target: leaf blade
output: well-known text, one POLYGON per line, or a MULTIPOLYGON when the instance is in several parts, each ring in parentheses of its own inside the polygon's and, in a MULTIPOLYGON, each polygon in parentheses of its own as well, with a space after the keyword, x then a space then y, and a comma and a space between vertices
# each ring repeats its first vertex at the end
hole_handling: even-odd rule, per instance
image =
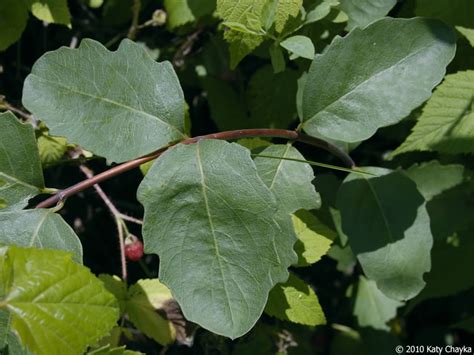
POLYGON ((450 28, 438 21, 417 18, 408 20, 386 18, 376 22, 363 29, 355 29, 343 38, 337 37, 322 55, 316 56, 310 69, 303 93, 303 129, 310 135, 318 135, 345 142, 354 142, 366 139, 373 135, 378 128, 398 122, 429 97, 434 86, 439 83, 444 75, 446 66, 454 56, 455 46, 455 38, 450 28), (418 34, 410 44, 404 40, 413 33, 418 34), (420 60, 425 64, 420 67, 420 60), (426 66, 426 61, 433 64, 426 66))
POLYGON ((144 241, 146 252, 160 254, 160 281, 167 285, 181 307, 186 318, 218 334, 234 338, 247 332, 255 323, 262 312, 270 289, 278 282, 284 281, 288 274, 287 267, 297 258, 291 247, 296 240, 289 217, 277 215, 275 199, 259 177, 248 150, 234 143, 206 139, 193 145, 177 145, 159 158, 147 174, 138 191, 138 199, 145 206, 144 241), (166 187, 171 180, 174 187, 166 187))
POLYGON ((85 148, 112 161, 123 162, 152 152, 178 139, 184 138, 184 97, 176 75, 169 62, 158 63, 153 60, 140 45, 128 40, 123 40, 116 52, 110 52, 98 42, 85 39, 77 49, 62 48, 46 54, 37 61, 33 67, 32 72, 25 81, 23 93, 23 104, 34 114, 44 121, 48 126, 52 135, 64 136, 71 142, 79 144, 85 148), (71 80, 71 73, 75 73, 75 78, 71 80))

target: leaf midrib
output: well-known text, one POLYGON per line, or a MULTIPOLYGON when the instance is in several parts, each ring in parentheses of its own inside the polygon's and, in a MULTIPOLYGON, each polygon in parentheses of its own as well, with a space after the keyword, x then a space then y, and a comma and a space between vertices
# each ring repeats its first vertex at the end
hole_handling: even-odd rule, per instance
POLYGON ((333 101, 329 103, 305 121, 303 123, 303 127, 307 121, 308 122, 316 118, 316 116, 323 112, 327 111, 328 109, 359 89, 360 87, 369 82, 378 76, 393 68, 407 60, 416 55, 423 50, 432 46, 423 46, 408 56, 405 57, 396 62, 392 65, 374 74, 365 80, 359 83, 353 88, 341 96, 336 97, 333 101))
POLYGON ((364 179, 367 183, 376 203, 381 216, 382 216, 383 221, 388 234, 388 236, 390 243, 393 243, 395 240, 390 229, 390 227, 388 221, 386 217, 380 201, 377 195, 375 190, 369 180, 365 176, 364 179))
POLYGON ((209 224, 213 238, 214 246, 221 276, 223 287, 226 297, 226 299, 229 309, 232 321, 235 319, 230 301, 229 292, 228 292, 221 261, 221 256, 219 252, 219 246, 218 248, 217 238, 215 234, 215 229, 210 211, 210 209, 206 190, 207 188, 205 180, 202 162, 200 154, 200 145, 198 142, 196 145, 196 154, 199 171, 201 176, 201 180, 202 192, 205 204, 206 209, 206 213, 208 217, 209 224))

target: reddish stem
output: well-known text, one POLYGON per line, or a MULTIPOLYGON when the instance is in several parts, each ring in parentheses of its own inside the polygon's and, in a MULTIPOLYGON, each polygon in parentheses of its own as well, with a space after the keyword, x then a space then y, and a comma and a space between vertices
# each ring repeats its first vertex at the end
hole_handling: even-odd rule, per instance
MULTIPOLYGON (((268 137, 281 138, 298 141, 321 148, 338 157, 344 164, 350 168, 355 167, 355 164, 349 155, 336 146, 323 140, 294 131, 281 129, 243 129, 241 130, 227 131, 194 137, 183 140, 177 143, 185 144, 192 144, 204 139, 210 139, 233 140, 242 138, 257 137, 268 137)), ((96 184, 109 179, 157 158, 168 149, 176 143, 172 145, 162 148, 151 154, 119 165, 76 184, 61 191, 38 204, 35 208, 48 208, 65 199, 96 184)))

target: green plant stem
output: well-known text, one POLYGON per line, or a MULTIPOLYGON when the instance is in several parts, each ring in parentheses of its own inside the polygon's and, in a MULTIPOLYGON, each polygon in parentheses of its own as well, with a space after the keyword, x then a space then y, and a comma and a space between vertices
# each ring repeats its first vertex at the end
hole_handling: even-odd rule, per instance
POLYGON ((244 129, 242 130, 227 131, 189 138, 169 145, 158 150, 148 155, 122 164, 114 167, 102 173, 89 178, 63 190, 38 204, 35 208, 48 208, 65 199, 96 184, 114 177, 139 166, 158 157, 171 147, 179 143, 184 144, 193 144, 201 140, 208 139, 234 140, 242 138, 259 137, 265 137, 282 138, 302 142, 325 150, 337 157, 349 168, 354 168, 355 164, 349 155, 334 145, 321 139, 311 137, 299 132, 289 130, 277 129, 244 129))

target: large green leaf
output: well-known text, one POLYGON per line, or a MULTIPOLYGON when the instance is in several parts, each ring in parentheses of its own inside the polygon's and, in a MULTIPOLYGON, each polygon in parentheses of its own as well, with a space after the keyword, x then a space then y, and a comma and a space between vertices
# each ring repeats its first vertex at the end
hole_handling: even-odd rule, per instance
POLYGON ((430 228, 430 222, 423 197, 418 191, 414 182, 401 173, 379 168, 364 168, 369 172, 380 176, 369 177, 353 173, 349 175, 341 186, 337 198, 337 206, 341 214, 343 231, 348 236, 350 244, 368 278, 374 280, 381 291, 391 298, 399 300, 409 299, 417 295, 424 287, 423 274, 430 270, 430 251, 433 243, 433 239, 430 228))
POLYGON ((396 316, 397 308, 402 306, 403 303, 387 297, 378 289, 374 281, 368 280, 364 277, 360 275, 354 307, 354 314, 357 318, 358 322, 361 327, 369 326, 376 329, 389 330, 387 322, 396 316))
POLYGON ((43 176, 33 128, 30 124, 23 124, 10 112, 0 114, 0 210, 2 207, 2 201, 7 209, 19 209, 24 208, 30 198, 40 193, 40 191, 44 186, 43 176))
POLYGON ((266 127, 277 128, 286 128, 296 119, 296 98, 298 74, 295 70, 289 69, 281 73, 275 74, 271 66, 265 66, 257 71, 251 78, 247 90, 247 101, 250 113, 251 126, 258 128, 266 127))
POLYGON ((0 244, 7 245, 15 245, 27 247, 31 247, 63 250, 72 253, 76 262, 82 263, 82 246, 79 239, 70 226, 63 220, 61 216, 48 209, 36 209, 30 210, 7 212, 0 213, 0 244))
POLYGON ((396 149, 393 155, 411 151, 436 151, 453 154, 466 153, 474 153, 474 70, 447 75, 444 81, 435 91, 432 97, 425 106, 421 115, 411 134, 401 146, 396 149))
POLYGON ((50 129, 51 134, 66 137, 69 142, 80 144, 85 148, 112 161, 121 162, 147 154, 176 140, 183 138, 184 120, 184 104, 183 94, 176 75, 169 62, 157 63, 147 53, 143 47, 128 40, 123 41, 116 52, 110 52, 98 42, 85 39, 78 49, 62 48, 44 55, 33 66, 32 72, 25 81, 23 93, 23 104, 36 116, 45 122, 50 129))
MULTIPOLYGON (((11 276, 11 284, 7 289, 7 293, 0 301, 0 309, 6 309, 12 316, 11 327, 18 334, 22 341, 33 353, 49 354, 76 354, 83 353, 87 345, 93 344, 107 333, 115 324, 118 319, 118 310, 115 298, 104 288, 102 283, 86 268, 73 262, 70 254, 62 251, 28 249, 10 246, 3 258, 7 258, 7 268, 11 276)), ((2 277, 1 282, 5 281, 2 277)))
POLYGON ((277 204, 274 197, 259 177, 248 150, 237 144, 213 140, 205 140, 192 145, 179 145, 172 148, 156 161, 144 179, 138 190, 138 198, 145 207, 145 215, 143 232, 146 252, 160 255, 160 281, 167 285, 180 305, 186 318, 218 334, 234 338, 244 334, 253 326, 263 311, 269 291, 276 283, 285 281, 288 276, 287 267, 296 261, 296 255, 292 249, 296 239, 290 217, 277 214, 277 204))
MULTIPOLYGON (((255 164, 260 177, 277 199, 279 209, 286 213, 290 214, 295 212, 300 209, 304 209, 309 210, 319 208, 321 204, 321 200, 312 183, 314 179, 314 174, 312 168, 309 164, 287 160, 262 157, 255 157, 255 164)), ((259 155, 265 155, 275 157, 289 158, 303 160, 304 158, 299 151, 290 144, 283 145, 272 145, 264 149, 259 155)))
POLYGON ((326 319, 317 297, 312 288, 302 280, 291 273, 287 282, 274 287, 270 293, 268 301, 264 312, 281 320, 285 320, 300 324, 312 326, 320 325, 326 323, 326 319))
POLYGON ((425 163, 412 165, 405 173, 417 184, 417 188, 427 201, 431 200, 434 196, 438 195, 444 191, 462 183, 464 178, 464 167, 458 164, 442 165, 437 161, 432 161, 425 163))
POLYGON ((393 8, 397 1, 395 0, 340 0, 340 8, 349 16, 348 24, 348 28, 351 29, 355 27, 364 27, 373 22, 385 16, 393 8))
POLYGON ((446 65, 452 60, 455 50, 455 37, 451 29, 439 21, 419 18, 411 19, 397 19, 385 18, 374 23, 363 29, 356 28, 343 38, 336 37, 323 54, 316 56, 310 69, 303 93, 303 128, 310 135, 319 135, 345 142, 357 142, 368 138, 374 134, 378 128, 398 122, 423 102, 430 97, 432 88, 439 83, 444 75, 446 65))
POLYGON ((176 332, 171 322, 163 317, 158 311, 163 308, 166 303, 172 299, 171 293, 167 287, 162 284, 156 279, 149 279, 145 280, 140 280, 129 289, 128 294, 128 298, 126 304, 126 311, 131 321, 140 330, 146 335, 163 345, 173 343, 176 337, 176 332))

